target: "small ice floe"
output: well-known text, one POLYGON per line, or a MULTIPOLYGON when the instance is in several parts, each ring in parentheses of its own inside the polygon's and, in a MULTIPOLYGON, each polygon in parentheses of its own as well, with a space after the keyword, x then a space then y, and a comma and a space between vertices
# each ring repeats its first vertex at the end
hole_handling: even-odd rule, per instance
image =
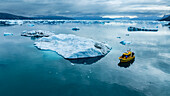
POLYGON ((23 31, 23 34, 22 32, 21 36, 32 37, 48 37, 52 35, 53 35, 55 34, 49 31, 37 30, 33 30, 31 31, 23 31))
POLYGON ((4 36, 8 36, 11 35, 12 37, 13 33, 4 32, 4 36))
POLYGON ((76 27, 71 29, 74 31, 77 31, 81 29, 77 27, 76 27))
POLYGON ((147 29, 143 27, 143 28, 130 27, 128 27, 128 31, 158 31, 158 29, 148 29, 150 28, 147 29))
POLYGON ((125 45, 131 44, 131 42, 130 41, 126 41, 124 40, 120 42, 120 44, 125 45))
POLYGON ((38 39, 38 41, 34 43, 35 45, 38 49, 47 50, 51 50, 56 52, 62 56, 66 59, 73 59, 84 58, 93 57, 104 56, 108 53, 109 53, 112 48, 108 45, 100 42, 94 41, 94 40, 81 37, 70 34, 60 34, 58 35, 53 35, 49 37, 45 37, 38 39))
POLYGON ((28 26, 32 27, 36 25, 33 24, 28 24, 28 26))

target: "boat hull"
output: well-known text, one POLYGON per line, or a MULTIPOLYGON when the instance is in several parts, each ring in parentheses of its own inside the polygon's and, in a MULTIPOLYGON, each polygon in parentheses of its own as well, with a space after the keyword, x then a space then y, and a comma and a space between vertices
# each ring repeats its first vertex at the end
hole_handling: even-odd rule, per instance
POLYGON ((135 57, 135 56, 126 58, 119 57, 120 62, 128 62, 136 58, 135 57))

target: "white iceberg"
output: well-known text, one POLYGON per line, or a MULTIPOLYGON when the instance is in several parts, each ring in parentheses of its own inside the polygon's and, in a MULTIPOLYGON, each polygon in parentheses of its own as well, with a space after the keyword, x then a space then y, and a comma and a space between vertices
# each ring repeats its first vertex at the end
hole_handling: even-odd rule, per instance
POLYGON ((4 32, 4 36, 6 36, 13 35, 13 33, 4 32))
POLYGON ((108 53, 110 52, 111 48, 109 45, 102 43, 94 41, 94 40, 81 37, 69 34, 61 34, 57 35, 53 35, 49 37, 45 37, 38 39, 38 41, 34 43, 37 48, 45 50, 51 50, 56 52, 62 56, 67 59, 71 59, 84 58, 93 57, 104 56, 108 53))
POLYGON ((53 35, 55 34, 49 31, 37 30, 33 30, 31 31, 23 31, 23 34, 22 32, 21 36, 32 37, 48 37, 52 35, 53 35))

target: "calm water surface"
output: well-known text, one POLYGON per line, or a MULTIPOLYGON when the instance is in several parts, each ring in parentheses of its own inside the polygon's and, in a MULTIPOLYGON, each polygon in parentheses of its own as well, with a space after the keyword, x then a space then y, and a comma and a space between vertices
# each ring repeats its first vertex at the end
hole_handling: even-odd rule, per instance
POLYGON ((110 23, 100 24, 88 24, 72 23, 68 23, 53 25, 42 25, 44 24, 36 25, 32 27, 27 24, 22 25, 8 26, 1 26, 0 29, 0 96, 170 96, 170 51, 170 31, 167 27, 163 27, 162 24, 167 22, 145 21, 111 21, 110 23), (23 37, 19 35, 25 30, 41 30, 52 31, 56 34, 75 34, 75 35, 94 39, 95 41, 105 42, 111 46, 112 48, 111 52, 104 57, 97 61, 91 64, 83 64, 71 63, 70 61, 66 60, 54 52, 38 50, 34 45, 35 40, 28 37, 23 37), (135 53, 136 57, 134 63, 130 66, 126 68, 118 66, 119 61, 118 57, 130 47, 135 53), (158 25, 158 32, 128 32, 126 28, 130 26, 144 27, 151 28, 156 28, 158 25), (121 45, 119 42, 124 40, 133 42, 129 45, 121 45), (14 34, 13 36, 4 36, 3 33, 5 32, 10 32, 14 34), (81 29, 78 31, 74 31, 70 30, 74 27, 78 27, 81 29), (126 36, 127 33, 130 36, 126 36))

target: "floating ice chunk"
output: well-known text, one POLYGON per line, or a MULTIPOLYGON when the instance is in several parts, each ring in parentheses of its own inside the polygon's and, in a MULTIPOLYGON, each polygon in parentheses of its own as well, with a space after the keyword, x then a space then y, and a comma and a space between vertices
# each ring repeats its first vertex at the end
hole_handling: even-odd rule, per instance
POLYGON ((6 25, 22 25, 24 22, 21 20, 7 20, 9 21, 4 21, 6 25))
POLYGON ((6 21, 6 24, 12 25, 16 25, 18 23, 13 20, 9 20, 11 21, 6 21))
POLYGON ((13 35, 13 33, 4 32, 4 36, 6 36, 13 35))
POLYGON ((33 30, 31 31, 23 31, 23 34, 22 32, 21 36, 34 37, 48 37, 52 35, 53 35, 55 34, 49 31, 37 30, 33 30))
POLYGON ((76 27, 71 29, 74 31, 77 31, 81 29, 77 27, 76 27))
POLYGON ((128 31, 158 31, 158 29, 147 29, 143 27, 143 28, 130 27, 128 27, 128 31))
POLYGON ((32 27, 36 25, 33 24, 28 24, 28 26, 32 27))
POLYGON ((109 45, 100 42, 94 41, 94 40, 81 37, 69 34, 61 34, 57 35, 53 35, 49 37, 44 37, 39 39, 38 42, 35 42, 35 46, 40 49, 47 50, 51 50, 56 52, 62 56, 67 59, 71 59, 84 58, 92 57, 103 56, 110 52, 111 48, 109 45))
POLYGON ((132 44, 131 43, 130 41, 126 41, 124 40, 120 42, 122 45, 132 44))

